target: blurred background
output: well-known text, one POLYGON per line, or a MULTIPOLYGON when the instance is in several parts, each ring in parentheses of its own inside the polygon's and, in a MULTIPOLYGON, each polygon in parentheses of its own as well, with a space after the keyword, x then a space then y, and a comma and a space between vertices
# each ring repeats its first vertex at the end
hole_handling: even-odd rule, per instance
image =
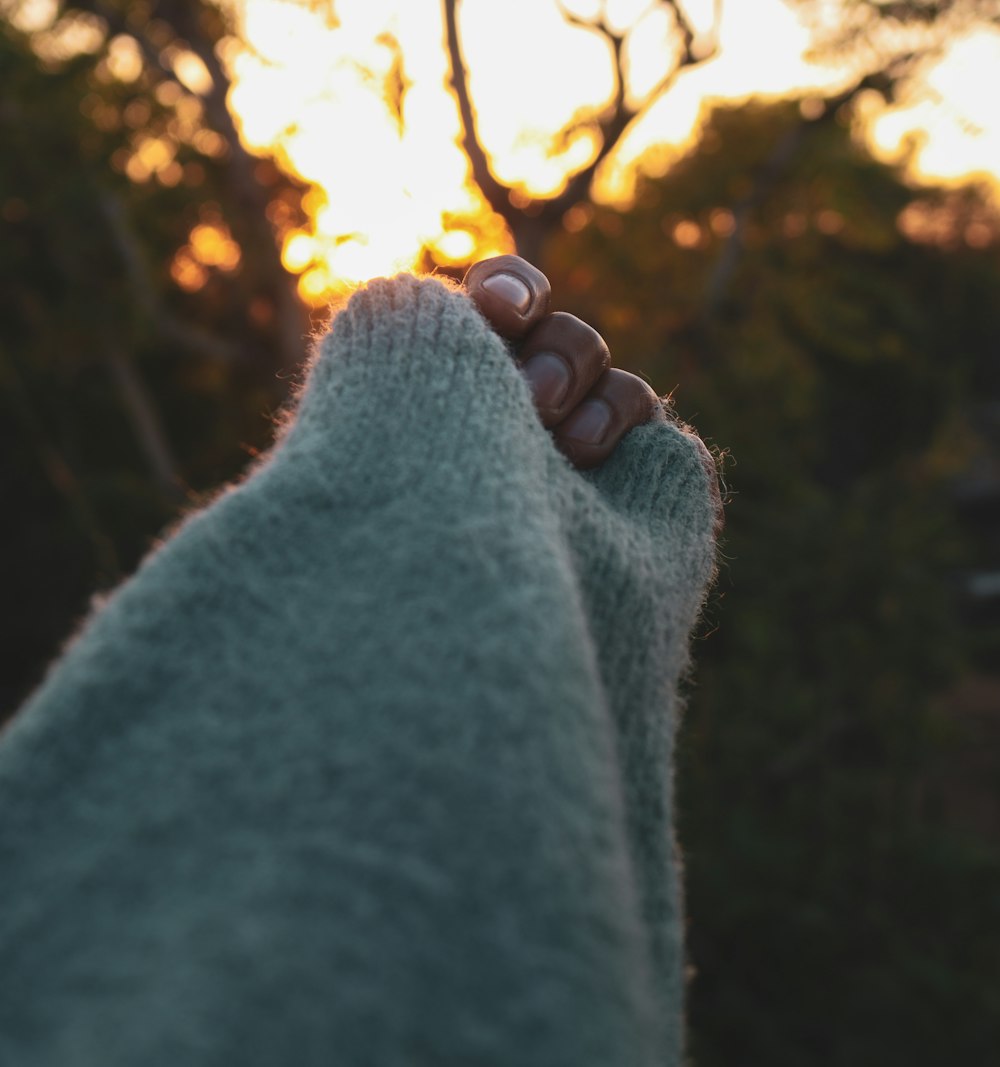
POLYGON ((364 279, 414 267, 457 275, 477 258, 517 250, 549 273, 558 307, 581 315, 604 333, 617 363, 645 376, 723 453, 730 500, 721 578, 695 641, 697 668, 682 733, 679 790, 689 907, 691 1060, 698 1067, 995 1064, 1000 1041, 1000 48, 1000 0, 730 0, 635 2, 436 0, 0 0, 0 709, 9 716, 32 688, 91 601, 131 571, 162 529, 266 448, 311 342, 338 303, 364 279))

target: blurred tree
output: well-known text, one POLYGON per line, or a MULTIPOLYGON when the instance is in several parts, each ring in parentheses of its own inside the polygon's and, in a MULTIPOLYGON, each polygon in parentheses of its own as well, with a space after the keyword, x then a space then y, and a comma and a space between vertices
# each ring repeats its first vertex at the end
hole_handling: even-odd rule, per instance
MULTIPOLYGON (((268 428, 260 413, 277 408, 287 387, 274 374, 303 357, 308 321, 277 255, 278 234, 300 222, 302 187, 239 148, 230 117, 212 119, 219 85, 159 14, 178 14, 168 5, 102 5, 103 16, 76 6, 53 7, 46 22, 21 32, 15 24, 24 6, 5 3, 0 24, 0 230, 0 405, 5 453, 21 457, 0 470, 0 495, 19 522, 4 524, 0 568, 8 605, 1 638, 12 666, 0 679, 0 706, 11 711, 95 588, 108 585, 132 567, 154 531, 174 514, 190 486, 212 487, 240 468, 239 443, 264 444, 268 428)), ((188 3, 181 14, 217 45, 225 29, 214 6, 188 3)))
POLYGON ((956 37, 976 29, 1000 24, 1000 0, 831 0, 790 0, 791 4, 800 10, 814 37, 813 56, 822 59, 829 59, 853 69, 858 79, 877 73, 893 88, 919 74, 927 61, 939 58, 956 37))
MULTIPOLYGON (((226 202, 226 221, 245 261, 242 273, 250 275, 258 298, 268 303, 273 325, 272 355, 286 368, 296 368, 304 353, 303 337, 309 327, 293 283, 281 263, 272 207, 274 174, 245 150, 226 100, 231 86, 223 58, 227 44, 234 43, 226 6, 201 0, 61 0, 58 21, 78 21, 82 18, 103 35, 113 69, 115 55, 127 55, 133 63, 138 59, 141 79, 155 93, 159 87, 161 95, 199 101, 198 127, 216 136, 202 139, 202 147, 215 146, 210 153, 218 161, 217 178, 226 202), (265 173, 272 181, 261 181, 265 173)), ((170 130, 160 134, 160 142, 170 145, 170 130)), ((99 63, 103 50, 96 52, 99 63)))
MULTIPOLYGON (((457 16, 458 0, 442 0, 453 88, 458 102, 462 126, 462 144, 470 162, 473 178, 491 209, 505 221, 520 254, 538 262, 546 241, 569 210, 587 203, 596 170, 621 142, 632 124, 673 86, 682 72, 716 56, 723 2, 715 0, 713 29, 700 34, 682 0, 654 0, 632 26, 621 30, 609 17, 608 0, 600 0, 596 18, 584 19, 560 2, 566 23, 592 31, 606 43, 614 75, 615 91, 600 113, 583 113, 553 141, 553 152, 560 151, 580 137, 590 137, 595 147, 589 163, 567 177, 562 190, 553 198, 535 199, 496 178, 478 132, 467 67, 463 57, 457 16), (646 13, 659 8, 668 12, 674 31, 673 47, 666 48, 664 76, 653 90, 638 100, 630 90, 627 56, 632 37, 646 13)), ((1000 0, 835 0, 792 0, 814 33, 813 56, 833 61, 854 72, 853 82, 836 101, 843 104, 865 90, 874 90, 891 100, 902 83, 911 83, 929 59, 937 58, 956 34, 981 26, 1000 23, 1000 0)), ((778 167, 792 154, 797 135, 793 132, 777 150, 778 167)))
MULTIPOLYGON (((926 99, 950 111, 970 136, 979 134, 973 122, 946 101, 925 76, 954 43, 977 32, 1000 27, 1000 0, 833 0, 793 0, 814 33, 813 57, 852 67, 859 78, 873 84, 887 101, 913 104, 926 99)), ((979 394, 978 410, 971 417, 983 428, 992 448, 975 458, 961 476, 956 487, 965 516, 983 546, 978 565, 964 577, 965 593, 970 612, 982 620, 1000 619, 1000 422, 995 412, 1000 411, 1000 382, 979 394)))
POLYGON ((696 645, 698 672, 682 735, 680 804, 691 919, 693 1061, 698 1064, 827 1065, 987 1063, 1000 1037, 1000 985, 993 962, 1000 952, 1000 905, 994 892, 1000 857, 986 829, 1000 824, 994 788, 1000 719, 961 709, 983 706, 983 690, 967 692, 972 649, 957 614, 952 581, 971 553, 950 506, 950 480, 981 446, 968 421, 969 400, 992 374, 1000 327, 1000 219, 982 195, 915 188, 866 154, 844 105, 830 111, 811 101, 715 111, 695 147, 658 179, 643 182, 633 210, 588 209, 551 247, 547 265, 564 307, 596 323, 617 357, 662 386, 678 382, 677 407, 736 456, 720 586, 706 623, 712 638, 696 645))
MULTIPOLYGON (((1000 1015, 996 763, 995 631, 969 650, 948 584, 972 556, 951 512, 948 481, 982 447, 966 414, 970 398, 995 387, 1000 271, 997 215, 975 191, 918 190, 870 158, 848 131, 858 87, 891 88, 897 72, 879 59, 838 99, 716 111, 695 147, 661 178, 644 181, 632 211, 597 208, 588 199, 596 158, 553 199, 535 205, 482 178, 525 252, 541 251, 561 302, 602 329, 617 358, 662 385, 683 381, 677 406, 738 456, 722 583, 707 623, 720 628, 696 649, 700 669, 683 736, 681 798, 691 917, 693 1050, 699 1066, 991 1063, 1000 1015)), ((226 26, 214 4, 65 4, 31 34, 0 23, 0 450, 15 459, 0 467, 0 500, 17 521, 0 526, 0 583, 4 589, 2 707, 13 709, 95 589, 127 572, 186 494, 230 478, 270 434, 264 418, 285 396, 274 370, 295 361, 304 327, 289 328, 276 238, 302 219, 301 187, 241 149, 224 105, 226 26)), ((619 86, 605 114, 580 117, 605 158, 641 103, 624 98, 626 40, 601 20, 619 86)), ((465 88, 465 140, 475 171, 475 124, 465 88)), ((456 91, 461 105, 465 71, 458 51, 456 91)), ((855 4, 889 20, 891 5, 855 4)), ((448 35, 456 56, 455 4, 448 35)))
POLYGON ((616 87, 601 112, 583 111, 554 141, 553 150, 562 150, 581 138, 590 138, 594 144, 590 161, 582 168, 568 175, 561 191, 552 198, 534 199, 500 180, 492 169, 477 128, 475 108, 470 94, 468 70, 463 56, 457 17, 458 0, 442 0, 452 84, 458 103, 462 127, 462 144, 470 162, 473 178, 490 208, 506 222, 520 256, 539 263, 546 238, 556 230, 567 211, 589 199, 593 179, 599 165, 619 145, 632 123, 668 91, 683 71, 706 61, 717 53, 722 0, 714 0, 715 19, 711 32, 700 34, 681 0, 654 0, 632 26, 621 30, 610 17, 608 0, 600 0, 596 20, 581 18, 560 1, 559 5, 567 24, 596 34, 606 44, 616 87), (658 8, 669 15, 675 37, 666 50, 663 76, 654 88, 637 100, 630 86, 628 60, 631 37, 642 18, 658 8))

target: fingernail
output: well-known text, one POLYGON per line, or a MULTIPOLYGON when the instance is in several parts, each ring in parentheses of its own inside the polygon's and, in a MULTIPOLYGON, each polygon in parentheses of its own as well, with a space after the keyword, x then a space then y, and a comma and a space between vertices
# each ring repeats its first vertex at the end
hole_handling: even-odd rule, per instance
POLYGON ((587 444, 598 445, 602 442, 611 424, 613 417, 612 410, 604 400, 594 398, 583 402, 559 428, 560 435, 587 444))
POLYGON ((522 365, 521 369, 532 389, 536 405, 544 409, 555 409, 561 404, 568 392, 571 385, 571 374, 569 368, 563 359, 554 353, 542 352, 533 355, 522 365))
POLYGON ((514 306, 519 313, 523 315, 528 311, 532 301, 532 294, 526 284, 520 279, 510 274, 501 272, 490 276, 480 283, 481 287, 500 299, 514 306))

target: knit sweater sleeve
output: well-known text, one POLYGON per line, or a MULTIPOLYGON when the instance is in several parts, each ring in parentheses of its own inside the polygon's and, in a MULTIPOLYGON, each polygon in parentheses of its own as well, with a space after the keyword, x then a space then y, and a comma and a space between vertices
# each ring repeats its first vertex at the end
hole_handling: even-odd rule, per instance
POLYGON ((27 1067, 343 1065, 347 1067, 680 1065, 682 1052, 682 903, 672 837, 672 742, 688 636, 713 569, 713 503, 694 441, 662 417, 632 431, 601 469, 581 475, 553 448, 509 353, 466 296, 432 280, 403 277, 375 282, 353 297, 319 347, 294 414, 270 454, 205 509, 187 518, 94 613, 0 740, 0 1062, 27 1067))

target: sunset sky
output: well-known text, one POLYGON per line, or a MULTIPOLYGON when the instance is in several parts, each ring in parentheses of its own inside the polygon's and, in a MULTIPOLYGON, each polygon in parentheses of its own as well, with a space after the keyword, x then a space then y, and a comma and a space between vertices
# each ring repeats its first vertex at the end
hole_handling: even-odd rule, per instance
MULTIPOLYGON (((479 204, 467 185, 465 158, 455 143, 459 130, 455 104, 442 87, 447 73, 438 0, 336 0, 339 27, 331 28, 323 11, 285 0, 243 0, 235 6, 247 47, 233 50, 233 104, 248 144, 261 149, 275 147, 293 170, 325 191, 308 231, 290 235, 284 253, 287 266, 300 272, 303 296, 320 301, 334 287, 411 266, 425 243, 454 261, 507 249, 501 231, 485 242, 460 226, 461 215, 476 215, 479 204), (382 97, 382 78, 395 60, 385 32, 400 42, 407 83, 402 130, 392 119, 382 97)), ((461 29, 483 138, 498 176, 537 196, 555 193, 568 170, 586 163, 592 144, 581 139, 561 159, 551 159, 547 151, 551 138, 582 105, 600 106, 612 89, 610 58, 596 35, 565 24, 553 0, 463 0, 461 29)), ((598 196, 610 201, 627 199, 634 162, 653 144, 684 145, 696 126, 699 110, 707 98, 739 99, 748 95, 831 90, 844 83, 845 71, 806 62, 809 34, 782 0, 724 3, 719 57, 687 73, 633 128, 621 150, 600 175, 598 196)), ((1000 174, 1000 118, 990 104, 1000 96, 1000 34, 983 33, 955 42, 949 58, 930 75, 923 99, 871 120, 871 138, 889 156, 915 134, 924 139, 915 159, 921 175, 953 179, 977 170, 1000 174)), ((645 16, 634 39, 630 88, 640 100, 663 74, 668 22, 662 14, 645 16)), ((610 10, 621 25, 630 25, 651 6, 643 0, 619 0, 610 10)), ((688 9, 707 33, 712 25, 712 0, 692 0, 688 9)), ((596 5, 577 0, 569 6, 585 17, 596 5)))
MULTIPOLYGON (((310 225, 284 238, 283 258, 307 301, 320 304, 341 287, 414 265, 423 247, 432 246, 438 259, 457 263, 511 249, 499 220, 491 219, 470 184, 455 102, 445 85, 448 69, 438 0, 220 0, 233 16, 237 35, 224 41, 223 58, 234 80, 230 101, 247 146, 270 155, 317 188, 305 201, 310 225), (404 87, 401 123, 385 104, 385 78, 395 67, 404 87)), ((555 194, 568 173, 585 164, 596 147, 588 136, 577 137, 559 158, 551 156, 552 139, 581 107, 600 108, 613 86, 609 51, 595 33, 566 24, 554 0, 462 0, 460 25, 482 137, 499 178, 536 197, 555 194)), ((849 71, 806 61, 810 35, 783 0, 723 0, 719 55, 685 74, 633 126, 623 144, 598 173, 596 196, 607 202, 627 203, 636 165, 664 168, 672 152, 689 142, 706 100, 831 91, 851 83, 849 71)), ((917 178, 955 181, 972 174, 1000 176, 1000 32, 980 32, 954 41, 945 60, 928 72, 916 97, 893 110, 866 108, 866 135, 886 159, 910 147, 917 178)), ((648 0, 610 0, 609 11, 617 25, 638 27, 630 40, 630 93, 640 102, 665 73, 671 31, 666 14, 648 0)), ((134 181, 167 171, 161 141, 149 140, 125 167, 134 181)), ((108 58, 111 73, 128 80, 142 60, 118 37, 108 58)), ((208 74, 191 53, 175 59, 174 68, 192 92, 205 91, 208 74)), ((55 14, 54 0, 25 0, 21 21, 42 25, 55 14)), ((203 243, 211 255, 239 257, 221 230, 203 227, 203 243)), ((714 0, 688 0, 687 9, 704 34, 712 32, 714 0)), ((599 8, 598 0, 567 0, 567 7, 586 18, 599 8)))

